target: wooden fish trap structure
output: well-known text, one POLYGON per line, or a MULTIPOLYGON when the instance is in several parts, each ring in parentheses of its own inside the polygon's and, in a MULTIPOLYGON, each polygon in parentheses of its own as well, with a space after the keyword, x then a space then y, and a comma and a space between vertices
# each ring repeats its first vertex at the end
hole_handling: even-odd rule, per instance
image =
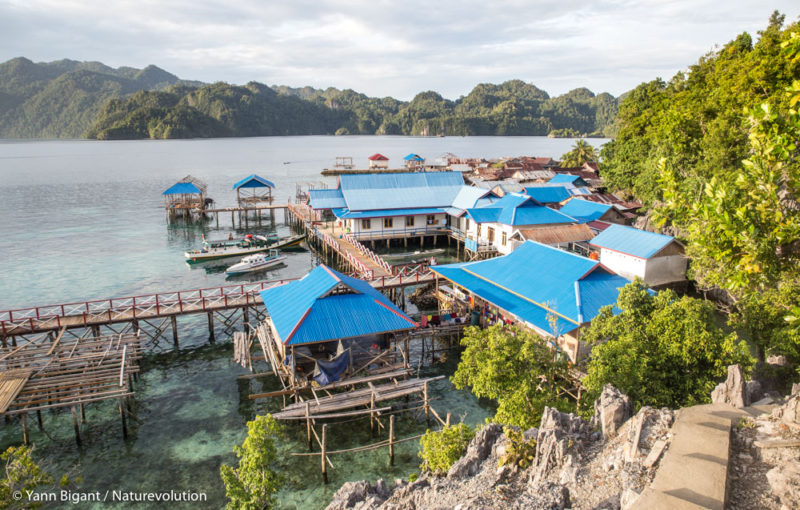
POLYGON ((39 426, 43 431, 42 411, 48 409, 69 408, 72 414, 77 444, 81 444, 79 419, 85 423, 85 404, 117 399, 122 424, 123 436, 128 437, 126 415, 130 412, 134 380, 138 378, 139 367, 138 363, 142 356, 141 339, 138 334, 109 335, 85 338, 65 338, 66 329, 62 328, 57 335, 50 333, 38 336, 0 356, 0 415, 11 416, 20 415, 24 443, 29 443, 28 418, 30 413, 36 413, 39 426))

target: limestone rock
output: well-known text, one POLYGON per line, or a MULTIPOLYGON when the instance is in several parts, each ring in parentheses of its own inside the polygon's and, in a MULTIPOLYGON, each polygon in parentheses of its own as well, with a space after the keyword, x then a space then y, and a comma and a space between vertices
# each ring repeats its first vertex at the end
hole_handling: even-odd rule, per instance
POLYGON ((620 506, 621 510, 630 510, 635 508, 635 503, 637 499, 641 494, 635 490, 631 489, 626 489, 621 493, 620 498, 620 506))
POLYGON ((785 366, 789 363, 786 357, 782 355, 769 355, 766 361, 768 364, 780 366, 785 366))
POLYGON ((377 496, 376 492, 369 482, 363 480, 355 482, 347 482, 335 493, 331 503, 327 506, 326 510, 345 510, 352 509, 365 510, 375 508, 383 502, 384 498, 377 496))
POLYGON ((784 422, 791 424, 800 424, 800 393, 794 393, 793 395, 786 403, 783 407, 782 418, 784 422))
POLYGON ((502 426, 494 422, 483 427, 475 436, 470 443, 464 455, 452 466, 448 472, 448 478, 462 478, 474 475, 478 470, 481 463, 489 456, 495 443, 502 433, 502 426))
POLYGON ((624 394, 612 385, 608 384, 604 386, 601 396, 594 403, 594 415, 591 423, 593 427, 601 426, 603 437, 609 439, 616 436, 620 426, 628 420, 632 414, 632 405, 628 396, 624 394))
POLYGON ((525 493, 521 495, 517 502, 517 507, 541 510, 562 510, 571 507, 569 491, 565 486, 549 482, 541 482, 528 487, 525 493))
POLYGON ((763 395, 763 391, 761 383, 758 381, 753 380, 751 381, 747 381, 745 385, 745 390, 747 406, 755 402, 761 399, 763 395))
POLYGON ((796 463, 783 463, 767 471, 766 476, 767 480, 774 495, 778 497, 782 503, 791 505, 800 501, 800 466, 796 463))
POLYGON ((800 395, 800 383, 795 383, 792 385, 792 389, 790 395, 794 396, 795 395, 800 395))
POLYGON ((588 441, 591 431, 590 425, 572 413, 563 413, 553 408, 545 407, 537 437, 536 456, 531 469, 532 474, 530 479, 533 485, 539 485, 552 470, 559 469, 565 465, 567 455, 576 455, 584 443, 588 441))
POLYGON ((712 392, 711 397, 713 403, 727 403, 738 408, 742 408, 749 405, 743 374, 741 367, 737 364, 728 366, 728 375, 727 379, 724 383, 720 383, 712 392))

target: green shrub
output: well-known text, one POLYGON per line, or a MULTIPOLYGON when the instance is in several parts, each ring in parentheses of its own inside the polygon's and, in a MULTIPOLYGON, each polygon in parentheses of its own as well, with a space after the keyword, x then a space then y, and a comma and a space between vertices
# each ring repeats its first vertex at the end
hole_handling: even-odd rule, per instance
POLYGON ((421 469, 444 475, 449 469, 464 453, 475 434, 475 430, 462 422, 457 425, 446 427, 440 431, 427 431, 420 441, 421 449, 419 456, 423 461, 421 469))
POLYGON ((500 458, 498 462, 499 466, 508 465, 513 465, 526 470, 532 463, 535 457, 536 443, 536 439, 526 440, 522 429, 505 427, 503 431, 509 442, 505 452, 500 458))

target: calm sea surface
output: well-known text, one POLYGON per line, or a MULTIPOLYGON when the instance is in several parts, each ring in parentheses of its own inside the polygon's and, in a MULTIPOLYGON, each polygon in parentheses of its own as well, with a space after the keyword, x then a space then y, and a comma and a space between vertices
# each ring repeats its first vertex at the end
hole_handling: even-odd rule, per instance
MULTIPOLYGON (((211 221, 203 225, 167 224, 161 192, 188 173, 207 182, 209 194, 220 208, 236 204, 232 184, 253 172, 276 182, 276 203, 294 199, 295 183, 322 182, 321 169, 332 166, 336 156, 353 156, 357 167, 366 167, 366 156, 379 152, 389 157, 393 168, 411 151, 432 159, 448 151, 460 157, 543 156, 557 158, 572 146, 575 140, 538 137, 456 137, 437 138, 365 137, 273 137, 176 141, 0 141, 0 307, 6 309, 223 285, 243 281, 226 279, 219 268, 187 268, 182 253, 199 245, 202 233, 211 238, 224 238, 232 231, 229 215, 221 215, 219 230, 211 221)), ((44 431, 31 427, 37 456, 54 474, 69 471, 83 479, 79 490, 178 491, 206 492, 208 500, 203 507, 217 508, 224 505, 224 489, 218 476, 220 464, 235 462, 231 447, 244 439, 247 422, 254 414, 278 410, 280 399, 254 405, 247 398, 247 393, 277 389, 275 378, 237 381, 245 371, 231 362, 232 350, 228 341, 209 347, 204 319, 182 318, 180 351, 174 352, 159 344, 143 363, 143 374, 136 388, 137 406, 128 441, 123 441, 118 417, 112 404, 88 405, 83 448, 76 447, 69 412, 44 412, 44 431)), ((385 450, 334 456, 330 485, 321 485, 318 462, 289 454, 304 451, 305 429, 289 427, 287 440, 281 445, 282 467, 288 483, 280 495, 281 508, 323 509, 338 486, 350 480, 406 477, 418 469, 416 440, 399 446, 394 467, 390 468, 385 450)), ((475 425, 491 414, 491 409, 466 392, 454 390, 446 380, 437 382, 435 407, 475 425)), ((303 276, 318 263, 311 252, 289 253, 286 265, 252 279, 274 279, 303 276)), ((332 427, 332 448, 346 448, 370 442, 368 421, 332 427)), ((0 449, 21 442, 20 424, 16 420, 0 424, 0 449)), ((405 437, 425 432, 424 419, 400 415, 397 437, 405 437)), ((274 226, 268 221, 248 231, 290 233, 278 211, 274 226)), ((456 359, 426 370, 429 374, 452 373, 456 359)), ((597 146, 605 140, 588 140, 597 146)))

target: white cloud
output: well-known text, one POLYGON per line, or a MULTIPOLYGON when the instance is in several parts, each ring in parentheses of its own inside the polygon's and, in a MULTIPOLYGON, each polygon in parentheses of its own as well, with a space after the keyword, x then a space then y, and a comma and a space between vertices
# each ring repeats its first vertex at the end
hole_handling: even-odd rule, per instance
POLYGON ((422 2, 303 0, 294 2, 153 0, 7 0, 0 4, 0 62, 21 55, 40 62, 64 58, 101 61, 109 65, 142 67, 152 63, 187 79, 241 83, 254 80, 270 84, 349 88, 372 95, 409 99, 418 91, 435 90, 452 99, 469 92, 475 84, 518 78, 531 82, 555 95, 583 85, 597 92, 608 91, 616 95, 657 76, 668 78, 717 45, 725 43, 744 30, 754 33, 765 27, 772 9, 777 8, 792 22, 800 12, 796 1, 778 0, 774 6, 762 7, 746 0, 724 3, 707 0, 604 1, 591 3, 566 0, 485 2, 475 0, 422 2))

